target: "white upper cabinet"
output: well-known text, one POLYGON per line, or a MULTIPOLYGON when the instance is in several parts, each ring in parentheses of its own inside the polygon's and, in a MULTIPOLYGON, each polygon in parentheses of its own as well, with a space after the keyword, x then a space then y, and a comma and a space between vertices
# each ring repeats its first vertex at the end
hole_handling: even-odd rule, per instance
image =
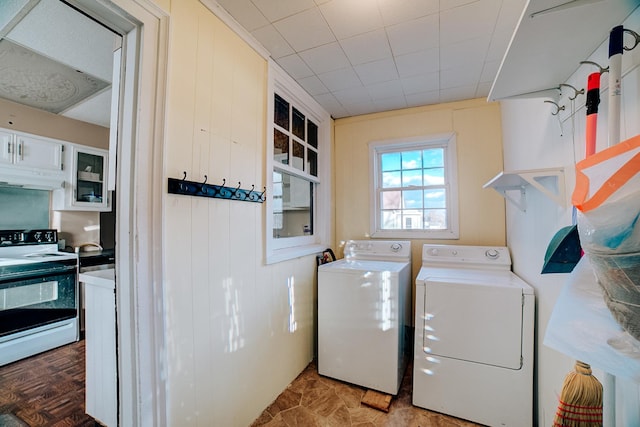
POLYGON ((64 145, 62 142, 36 136, 13 132, 5 130, 0 130, 0 140, 2 143, 2 154, 0 157, 0 163, 7 165, 13 165, 19 167, 37 170, 62 171, 62 161, 64 145))

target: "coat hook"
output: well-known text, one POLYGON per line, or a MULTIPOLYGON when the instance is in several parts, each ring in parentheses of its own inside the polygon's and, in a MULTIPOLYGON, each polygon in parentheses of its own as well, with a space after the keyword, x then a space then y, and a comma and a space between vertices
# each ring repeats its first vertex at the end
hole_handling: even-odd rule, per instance
POLYGON ((238 185, 238 186, 234 191, 234 196, 238 197, 239 191, 241 186, 241 182, 239 180, 238 185))
POLYGON ((565 110, 565 106, 560 106, 556 103, 552 101, 548 100, 543 101, 546 103, 550 103, 556 106, 556 110, 554 114, 553 112, 552 115, 558 115, 559 112, 563 110, 565 110))
POLYGON ((609 71, 609 67, 604 68, 597 63, 592 61, 580 61, 580 64, 589 64, 598 67, 600 74, 602 74, 609 71))
POLYGON ((265 195, 266 191, 266 187, 263 187, 263 191, 260 195, 260 199, 263 201, 267 200, 266 199, 265 195))
POLYGON ((185 171, 183 171, 183 176, 182 181, 185 181, 187 176, 187 172, 185 171))
POLYGON ((634 31, 627 29, 623 29, 623 32, 625 32, 630 34, 634 36, 635 42, 633 46, 629 48, 625 46, 623 46, 623 49, 629 51, 634 49, 640 42, 640 35, 634 31))
POLYGON ((207 175, 204 175, 204 179, 205 178, 203 183, 201 184, 200 188, 201 192, 205 192, 205 191, 204 187, 206 183, 208 178, 207 175))
POLYGON ((584 94, 584 88, 583 88, 579 90, 574 87, 574 86, 567 84, 561 83, 559 86, 560 91, 562 91, 562 87, 565 86, 570 88, 574 90, 574 95, 573 97, 569 96, 569 100, 571 100, 572 101, 576 99, 579 94, 584 94))

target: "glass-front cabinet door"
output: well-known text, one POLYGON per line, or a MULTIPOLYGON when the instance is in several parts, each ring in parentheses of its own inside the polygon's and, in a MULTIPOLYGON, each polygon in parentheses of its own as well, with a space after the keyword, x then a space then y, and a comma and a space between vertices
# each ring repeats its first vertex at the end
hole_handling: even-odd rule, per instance
POLYGON ((107 188, 108 151, 95 148, 68 144, 65 168, 70 168, 68 172, 64 190, 54 190, 53 204, 54 210, 110 211, 110 206, 107 188))
POLYGON ((77 150, 75 154, 75 159, 76 167, 74 168, 76 175, 76 181, 77 187, 74 196, 75 203, 91 203, 102 204, 106 198, 105 189, 105 155, 77 150))

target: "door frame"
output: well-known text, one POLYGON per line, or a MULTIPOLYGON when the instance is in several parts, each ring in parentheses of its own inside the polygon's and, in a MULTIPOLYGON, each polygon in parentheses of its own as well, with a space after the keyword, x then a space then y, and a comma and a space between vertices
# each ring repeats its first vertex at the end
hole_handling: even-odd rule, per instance
POLYGON ((150 426, 167 425, 166 349, 165 345, 163 279, 163 209, 164 177, 163 166, 166 78, 168 47, 169 14, 151 0, 64 0, 123 36, 123 54, 124 72, 121 78, 116 159, 117 163, 116 174, 116 283, 118 390, 118 425, 129 426, 150 426))

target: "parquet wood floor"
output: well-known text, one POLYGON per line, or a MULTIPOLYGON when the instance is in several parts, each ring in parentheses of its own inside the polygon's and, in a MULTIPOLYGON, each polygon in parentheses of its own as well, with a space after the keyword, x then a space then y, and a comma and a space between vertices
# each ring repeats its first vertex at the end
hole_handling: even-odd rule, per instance
POLYGON ((12 414, 22 422, 29 427, 91 427, 100 426, 85 411, 85 341, 83 340, 10 364, 0 367, 0 414, 12 414))

